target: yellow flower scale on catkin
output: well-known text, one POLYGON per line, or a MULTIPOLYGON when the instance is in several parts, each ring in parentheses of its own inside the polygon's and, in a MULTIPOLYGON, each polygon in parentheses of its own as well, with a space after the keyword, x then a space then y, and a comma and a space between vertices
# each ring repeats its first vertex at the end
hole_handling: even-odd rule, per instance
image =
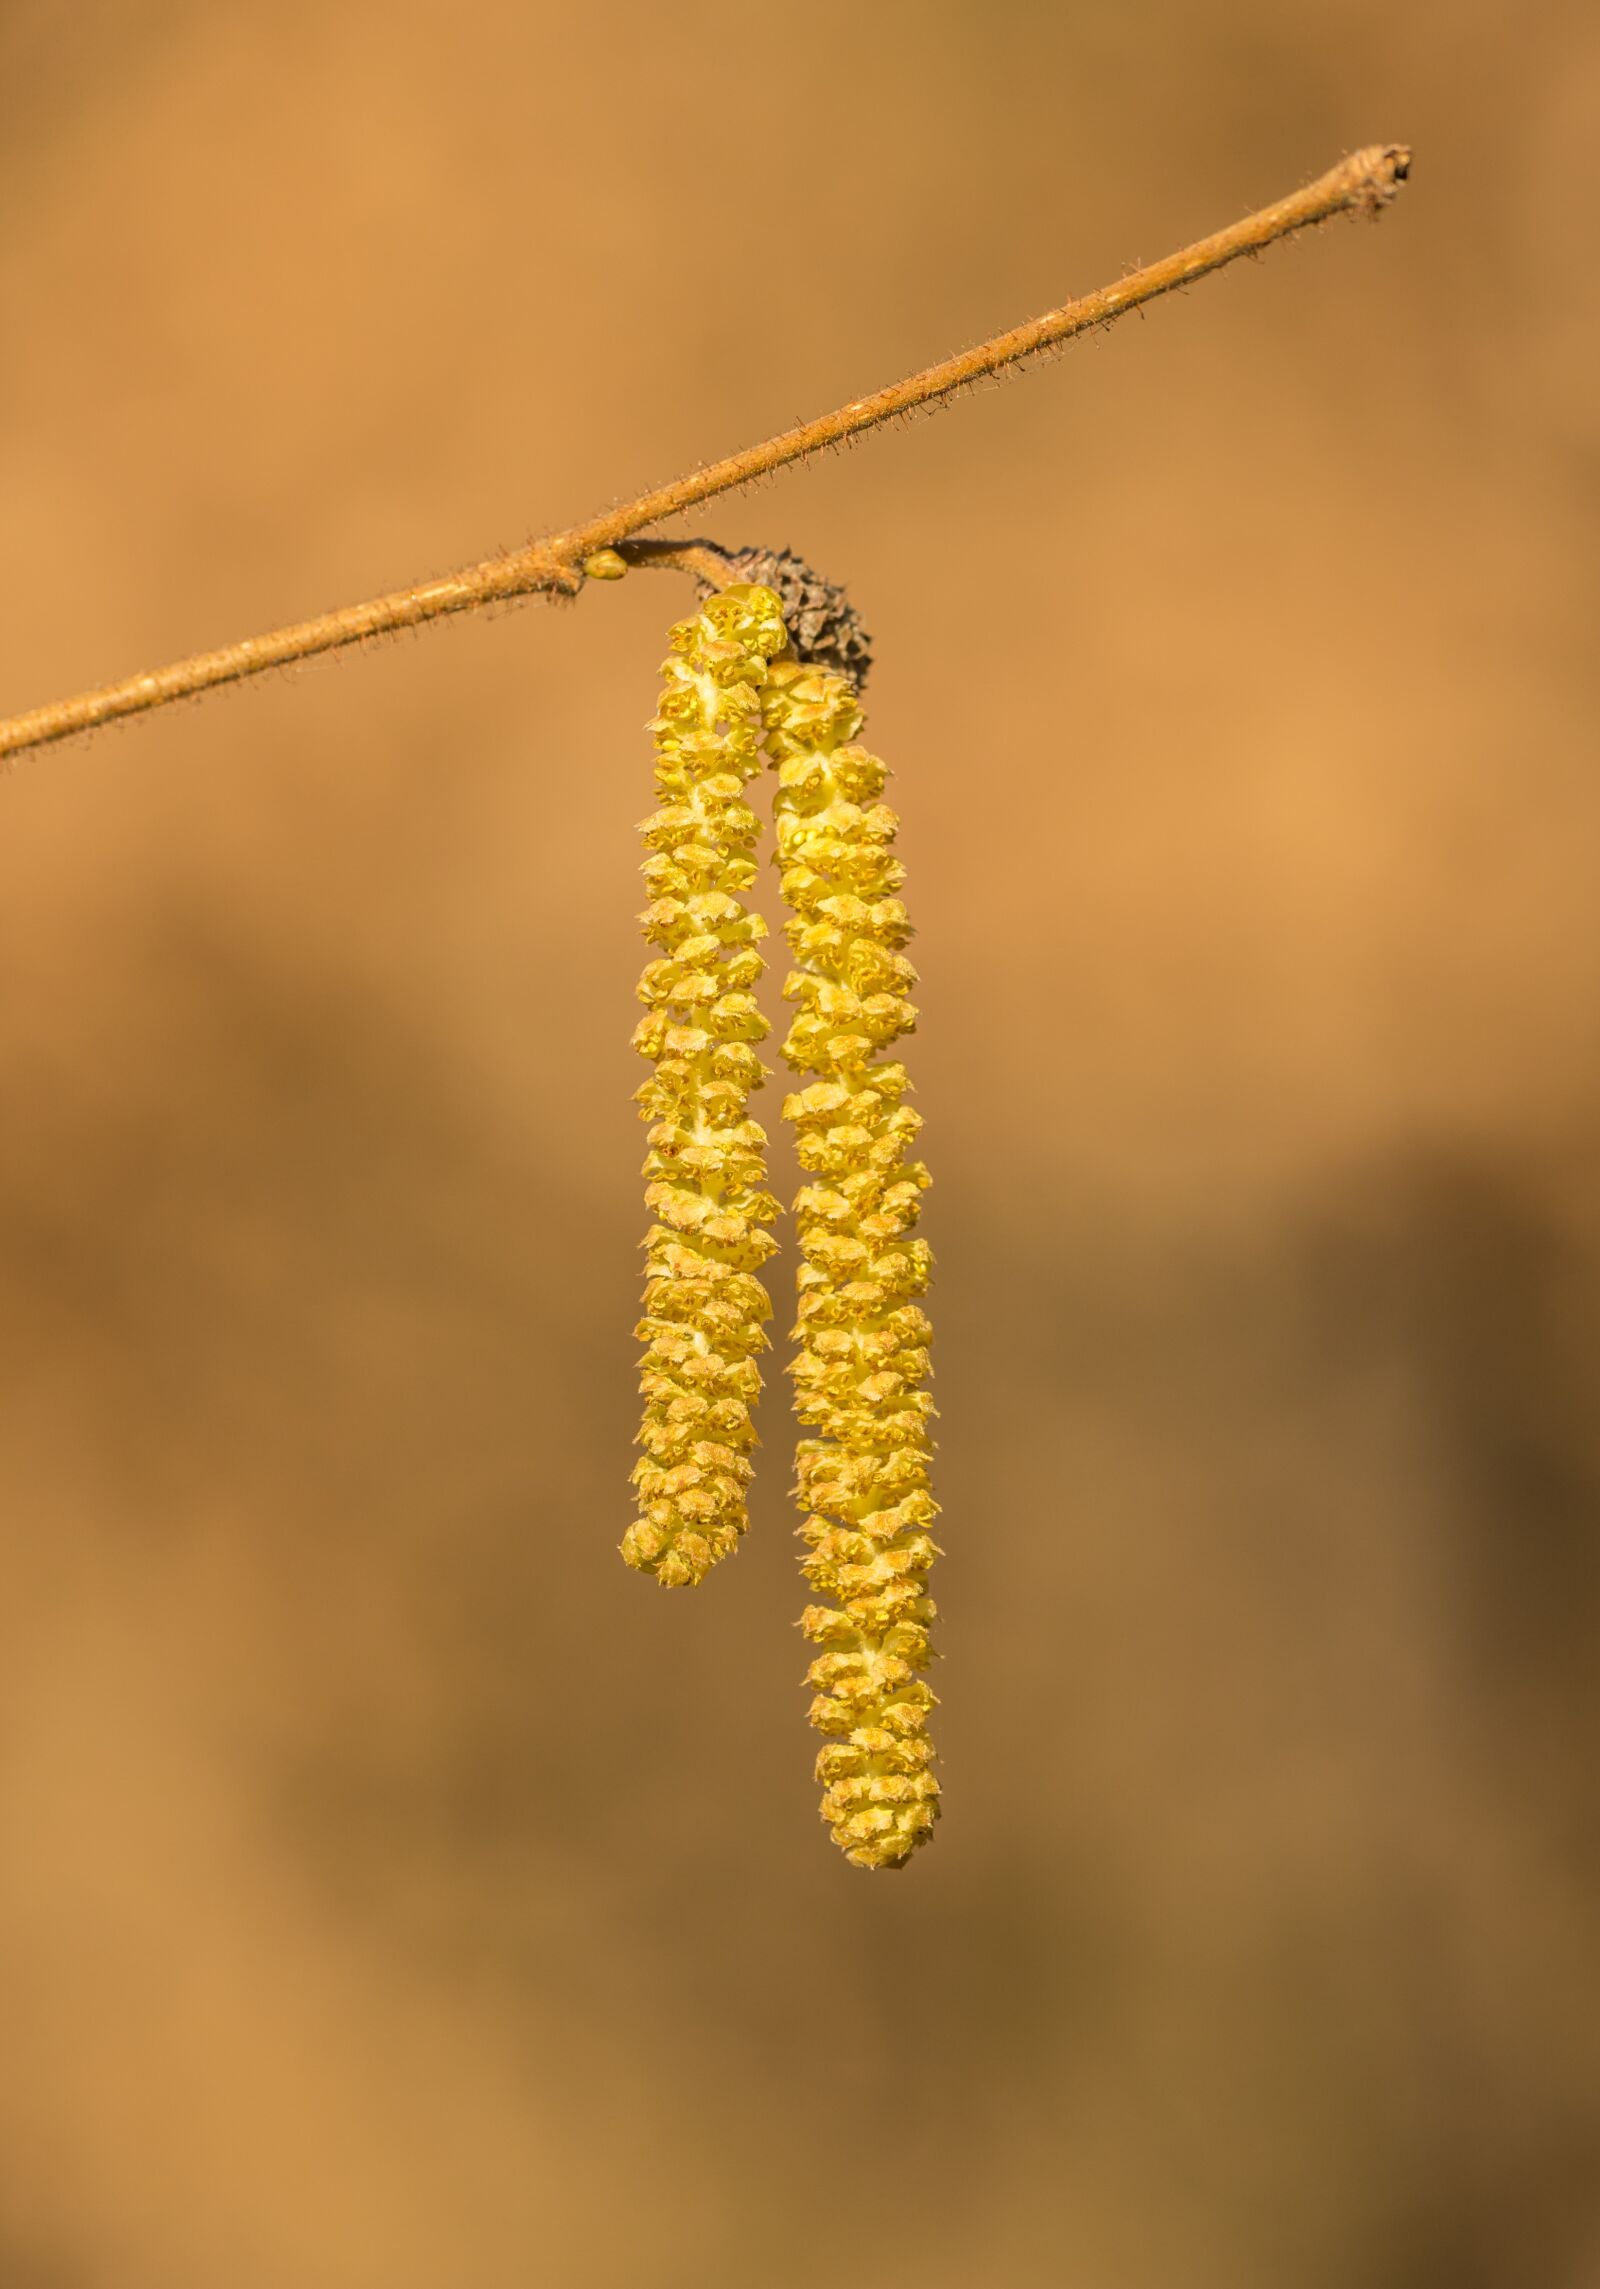
POLYGON ((776 1245, 767 1230, 778 1208, 765 1186, 765 1133, 748 1115, 748 1095, 766 1076, 755 1047, 768 1030, 751 993, 762 971, 763 923, 743 902, 756 876, 757 819, 743 793, 761 767, 761 686, 787 639, 777 597, 766 587, 741 584, 722 591, 673 629, 654 734, 660 806, 644 824, 645 938, 661 950, 645 969, 638 993, 647 1008, 633 1041, 655 1069, 636 1099, 650 1126, 646 1203, 655 1220, 647 1238, 641 1391, 646 1403, 634 1480, 639 1514, 621 1543, 626 1561, 668 1587, 699 1583, 744 1532, 760 1349, 771 1307, 757 1272, 776 1245))
POLYGON ((931 1835, 940 1796, 926 1726, 935 1698, 925 1680, 934 1607, 926 1589, 936 1508, 930 1490, 929 1324, 917 1301, 929 1283, 931 1252, 912 1233, 928 1171, 910 1154, 922 1122, 908 1106, 905 1066, 883 1054, 915 1025, 902 868, 890 851, 899 820, 881 797, 886 766, 854 741, 863 721, 853 685, 843 674, 782 659, 771 668, 761 696, 769 753, 778 764, 777 851, 794 965, 784 993, 799 1006, 783 1049, 787 1063, 813 1080, 784 1102, 807 1181, 795 1201, 800 1250, 795 1410, 810 1433, 797 1446, 797 1485, 809 1554, 803 1570, 822 1601, 806 1610, 801 1627, 820 1650, 810 1669, 812 1723, 829 1738, 818 1759, 823 1815, 850 1861, 869 1868, 900 1865, 931 1835))

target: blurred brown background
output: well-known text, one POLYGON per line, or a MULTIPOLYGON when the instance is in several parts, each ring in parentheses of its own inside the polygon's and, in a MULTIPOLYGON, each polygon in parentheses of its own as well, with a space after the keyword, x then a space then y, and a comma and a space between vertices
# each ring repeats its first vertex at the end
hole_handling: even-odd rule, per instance
POLYGON ((439 630, 27 760, 1 787, 0 2289, 796 2289, 821 2277, 932 2289, 1591 2289, 1600 2282, 1600 1419, 1600 792, 1593 735, 1600 31, 1585 5, 817 0, 802 12, 504 0, 13 0, 1 10, 0 706, 19 707, 508 546, 966 343, 1232 218, 1370 140, 1413 139, 1417 174, 1391 217, 1284 247, 1034 372, 721 507, 700 529, 799 549, 851 586, 878 639, 870 737, 896 766, 926 994, 915 1060, 935 1174, 948 1820, 906 1876, 865 1878, 827 1845, 809 1775, 781 1382, 746 1550, 700 1596, 667 1599, 624 1572, 642 1139, 632 1113, 637 848, 657 659, 688 591, 664 576, 439 630))

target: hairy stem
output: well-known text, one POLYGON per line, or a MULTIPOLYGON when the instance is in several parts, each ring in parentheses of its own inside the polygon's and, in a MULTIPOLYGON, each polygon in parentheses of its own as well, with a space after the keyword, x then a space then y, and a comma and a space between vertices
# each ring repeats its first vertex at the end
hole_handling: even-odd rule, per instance
POLYGON ((492 603, 537 593, 574 596, 583 585, 585 560, 652 526, 909 411, 946 401, 966 385, 1122 315, 1293 233, 1347 211, 1378 213, 1408 174, 1412 154, 1405 145, 1363 148, 1307 186, 1176 253, 892 385, 720 460, 583 524, 462 570, 241 641, 0 721, 0 759, 335 649, 492 603))

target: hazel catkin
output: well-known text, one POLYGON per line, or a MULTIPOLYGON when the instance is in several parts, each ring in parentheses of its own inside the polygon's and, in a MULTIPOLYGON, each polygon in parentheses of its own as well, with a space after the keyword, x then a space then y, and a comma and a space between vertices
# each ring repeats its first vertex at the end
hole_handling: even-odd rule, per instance
POLYGON ((777 848, 794 967, 783 990, 798 1006, 782 1054, 809 1083, 784 1101, 807 1181, 794 1202, 799 1241, 797 1356, 792 1363, 796 1412, 811 1434, 797 1445, 797 1488, 809 1552, 803 1571, 822 1601, 806 1609, 801 1625, 813 1644, 811 1721, 828 1738, 816 1762, 824 1817, 850 1861, 869 1868, 900 1865, 929 1837, 940 1806, 927 1723, 935 1698, 923 1675, 931 1659, 926 1575, 934 1558, 927 1319, 919 1304, 932 1268, 927 1243, 911 1235, 928 1172, 910 1153, 922 1122, 904 1101, 909 1085, 903 1064, 883 1054, 915 1026, 902 867, 890 851, 899 820, 880 799, 886 766, 854 741, 863 720, 853 684, 842 672, 783 659, 772 665, 761 694, 769 754, 778 765, 777 848))
POLYGON ((761 766, 761 686, 787 638, 776 596, 766 587, 745 583, 721 591, 673 629, 654 734, 660 806, 644 824, 645 937, 660 951, 645 967, 638 994, 647 1007, 633 1042, 655 1069, 635 1098, 650 1126, 646 1202, 655 1220, 645 1242, 641 1455, 633 1473, 639 1514, 620 1545, 626 1562, 669 1587, 696 1583, 735 1547, 745 1528, 755 1398, 770 1302, 757 1273, 776 1245, 766 1229, 778 1212, 765 1180, 765 1133, 748 1115, 748 1097, 767 1075, 755 1047, 769 1029, 753 1001, 766 925, 743 902, 756 876, 757 819, 743 793, 761 766))

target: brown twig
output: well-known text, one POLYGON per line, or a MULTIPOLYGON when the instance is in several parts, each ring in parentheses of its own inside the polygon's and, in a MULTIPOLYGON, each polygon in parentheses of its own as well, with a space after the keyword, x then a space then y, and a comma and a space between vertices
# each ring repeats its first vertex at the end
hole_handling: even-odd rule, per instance
MULTIPOLYGON (((713 542, 687 539, 654 541, 633 539, 622 541, 614 551, 620 568, 649 567, 687 572, 713 588, 721 588, 740 576, 727 551, 713 542)), ((594 552, 584 563, 589 576, 605 577, 605 571, 593 560, 606 552, 594 552)))
POLYGON ((455 573, 266 633, 0 721, 0 758, 328 651, 497 601, 538 593, 575 595, 583 585, 586 559, 618 548, 642 530, 921 406, 948 399, 966 385, 1115 318, 1293 233, 1347 211, 1375 213, 1388 203, 1409 171, 1411 153, 1405 146, 1375 146, 1358 151, 1305 188, 1176 253, 941 363, 708 466, 580 525, 455 573))

